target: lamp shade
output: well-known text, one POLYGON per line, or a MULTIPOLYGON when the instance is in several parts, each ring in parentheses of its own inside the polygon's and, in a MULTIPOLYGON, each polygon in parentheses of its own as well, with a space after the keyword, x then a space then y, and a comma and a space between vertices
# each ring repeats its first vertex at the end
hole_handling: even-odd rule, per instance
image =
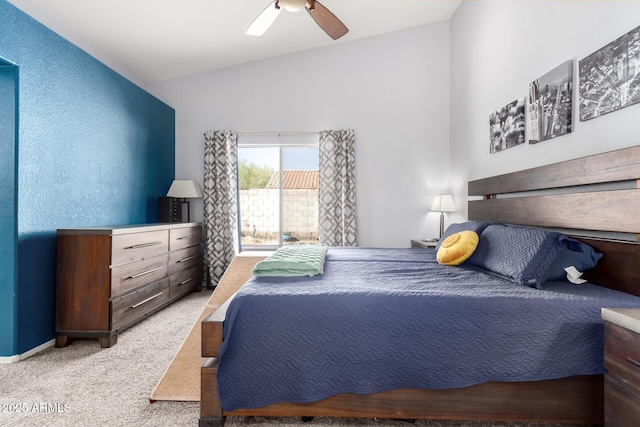
POLYGON ((440 194, 436 196, 432 207, 432 211, 443 212, 455 212, 456 210, 453 201, 452 196, 447 194, 440 194))
POLYGON ((181 198, 202 198, 203 194, 198 184, 193 180, 174 180, 166 196, 168 197, 181 198))

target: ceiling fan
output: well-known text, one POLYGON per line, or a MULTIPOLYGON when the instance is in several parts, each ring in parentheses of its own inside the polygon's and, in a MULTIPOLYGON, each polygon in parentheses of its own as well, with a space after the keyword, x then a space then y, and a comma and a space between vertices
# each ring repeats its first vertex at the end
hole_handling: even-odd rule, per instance
POLYGON ((246 30, 246 34, 257 36, 263 35, 273 23, 283 8, 288 11, 293 12, 298 12, 305 8, 314 20, 331 38, 335 40, 346 34, 349 30, 336 16, 316 0, 275 0, 260 13, 246 30))

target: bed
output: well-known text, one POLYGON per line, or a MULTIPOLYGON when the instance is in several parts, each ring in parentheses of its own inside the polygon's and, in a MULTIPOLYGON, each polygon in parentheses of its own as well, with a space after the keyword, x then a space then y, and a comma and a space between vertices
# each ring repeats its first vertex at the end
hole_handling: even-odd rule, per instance
MULTIPOLYGON (((202 323, 202 352, 200 426, 222 426, 225 416, 312 416, 509 421, 540 421, 570 423, 599 424, 603 423, 603 369, 599 360, 580 362, 573 374, 542 372, 555 365, 548 363, 529 372, 519 380, 501 376, 504 367, 493 369, 479 360, 480 369, 473 369, 456 379, 436 377, 461 369, 447 369, 444 360, 436 361, 434 371, 418 377, 415 382, 403 387, 394 379, 382 385, 374 377, 372 389, 347 379, 347 392, 335 394, 328 384, 316 395, 290 393, 287 386, 273 402, 270 392, 265 396, 233 396, 233 389, 243 389, 243 380, 227 362, 236 358, 244 364, 251 352, 239 345, 232 351, 233 339, 223 340, 224 323, 241 325, 242 316, 230 299, 202 323), (229 357, 219 358, 221 351, 229 357), (484 374, 476 379, 477 370, 484 374)), ((581 313, 570 313, 568 324, 572 331, 562 337, 563 342, 574 333, 589 336, 591 341, 602 342, 597 298, 602 297, 601 305, 637 304, 639 269, 638 265, 640 222, 636 216, 640 206, 640 196, 637 183, 640 176, 640 146, 624 149, 518 172, 469 182, 468 217, 472 221, 539 227, 558 230, 588 245, 604 255, 595 268, 584 273, 589 283, 579 287, 595 292, 588 312, 595 323, 582 332, 570 320, 580 318, 581 313)), ((434 274, 432 269, 454 275, 452 283, 461 283, 480 273, 473 268, 443 267, 434 262, 434 250, 407 249, 394 251, 332 248, 327 255, 327 267, 323 278, 348 274, 347 262, 359 262, 359 272, 368 271, 368 282, 387 273, 387 279, 402 277, 417 294, 422 293, 423 278, 434 274), (379 266, 362 265, 366 260, 380 260, 379 266)), ((395 354, 386 341, 396 339, 392 327, 382 341, 360 340, 372 347, 356 353, 374 355, 357 361, 363 370, 356 375, 362 377, 387 369, 395 354), (367 364, 372 358, 383 365, 367 364)), ((249 302, 262 299, 278 288, 288 288, 288 298, 296 292, 295 279, 267 284, 252 279, 237 293, 249 302)), ((396 291, 382 292, 384 285, 375 293, 375 305, 367 311, 378 324, 393 325, 398 319, 390 305, 396 291)), ((543 291, 525 286, 518 290, 529 303, 545 292, 571 293, 574 285, 549 281, 549 289, 543 291)), ((282 336, 271 330, 257 331, 253 340, 261 342, 261 348, 286 355, 290 352, 277 347, 282 336)), ((522 317, 502 288, 505 283, 492 283, 490 293, 507 301, 502 307, 513 311, 508 316, 525 324, 535 322, 522 317)), ((332 308, 363 283, 348 283, 324 302, 332 308)), ((425 358, 425 349, 417 345, 423 331, 406 343, 412 351, 397 351, 415 356, 414 364, 425 358)), ((469 324, 457 325, 454 333, 443 328, 460 320, 453 315, 437 327, 450 336, 462 338, 469 324)), ((481 297, 468 295, 459 311, 482 311, 481 297)), ((577 297, 573 296, 547 308, 548 313, 565 312, 577 297)), ((577 346, 574 354, 544 350, 553 360, 572 359, 584 351, 577 346)), ((337 378, 331 367, 322 366, 323 374, 310 379, 311 386, 321 384, 324 378, 337 378)), ((277 357, 263 365, 263 371, 276 373, 277 361, 287 357, 277 357)), ((308 279, 318 289, 316 298, 328 298, 321 288, 322 279, 308 279)), ((337 322, 328 329, 333 330, 346 323, 336 311, 329 314, 337 322)), ((301 337, 312 345, 318 339, 303 329, 301 337)), ((294 307, 290 301, 273 301, 275 306, 294 307)), ((520 332, 523 324, 504 325, 520 332)), ((419 304, 416 298, 405 299, 404 304, 419 304)), ((476 350, 465 362, 475 363, 476 350)), ((533 332, 527 331, 519 339, 526 340, 533 332)), ((268 325, 276 322, 266 317, 262 323, 268 325)), ((497 359, 502 356, 490 352, 487 357, 497 359)), ((457 311, 452 309, 443 311, 439 316, 457 311)), ((273 312, 296 311, 284 308, 273 312)), ((533 329, 543 329, 545 321, 533 329)), ((536 307, 547 302, 535 301, 536 307)), ((513 358, 517 351, 504 357, 513 358)), ((408 313, 421 311, 409 308, 408 313)))

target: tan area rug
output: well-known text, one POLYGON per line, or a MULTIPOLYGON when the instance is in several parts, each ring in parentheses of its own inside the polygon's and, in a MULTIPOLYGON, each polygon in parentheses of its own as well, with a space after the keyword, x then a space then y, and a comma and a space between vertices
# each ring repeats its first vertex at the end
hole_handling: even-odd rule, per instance
POLYGON ((251 272, 256 263, 265 258, 264 256, 235 256, 206 305, 200 317, 193 327, 149 398, 152 401, 162 400, 167 401, 200 401, 201 337, 201 321, 212 313, 215 309, 221 305, 239 289, 251 276, 251 272))

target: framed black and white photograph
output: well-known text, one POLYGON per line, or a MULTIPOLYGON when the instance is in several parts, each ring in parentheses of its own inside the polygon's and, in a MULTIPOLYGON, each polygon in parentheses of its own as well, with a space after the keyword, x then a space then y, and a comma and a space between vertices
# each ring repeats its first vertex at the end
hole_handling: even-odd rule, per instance
POLYGON ((494 153, 508 149, 521 144, 525 141, 525 98, 521 98, 510 103, 498 110, 490 114, 489 118, 490 130, 490 153, 494 153))
POLYGON ((585 121, 639 102, 640 98, 640 39, 640 27, 638 27, 590 55, 579 61, 580 120, 585 121))
POLYGON ((569 60, 532 82, 529 87, 529 101, 528 118, 529 128, 528 139, 530 144, 543 141, 569 133, 572 129, 573 60, 569 60))

